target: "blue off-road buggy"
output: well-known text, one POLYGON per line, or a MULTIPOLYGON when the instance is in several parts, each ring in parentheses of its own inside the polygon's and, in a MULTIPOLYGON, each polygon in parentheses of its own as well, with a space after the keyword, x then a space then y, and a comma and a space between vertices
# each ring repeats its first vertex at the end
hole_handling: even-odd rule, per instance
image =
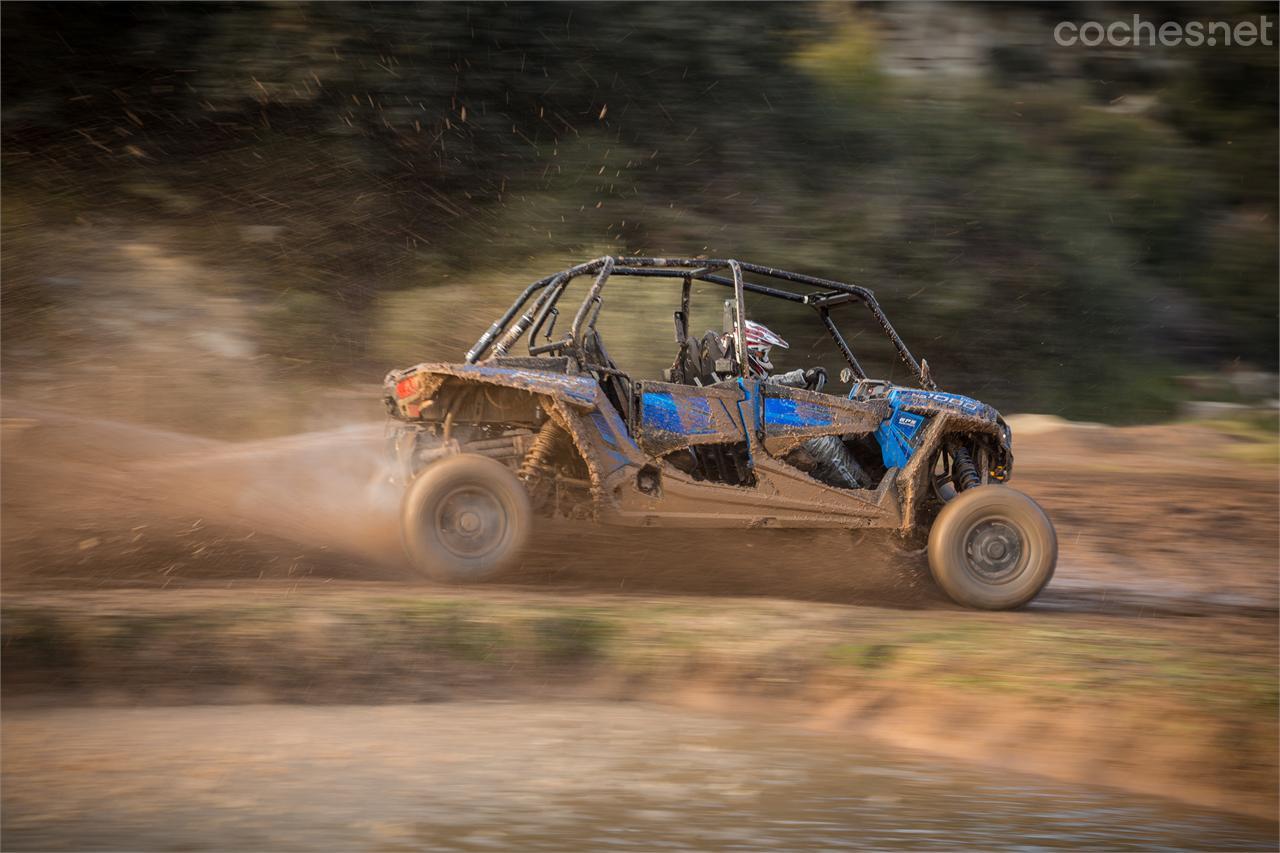
POLYGON ((1012 464, 1010 428, 993 408, 970 398, 937 390, 926 362, 917 362, 866 288, 732 260, 603 257, 532 282, 458 363, 426 363, 388 374, 385 399, 398 425, 391 442, 397 476, 406 485, 401 526, 408 556, 427 575, 449 581, 479 580, 497 573, 517 559, 537 516, 557 516, 622 526, 889 529, 909 540, 927 537, 929 562, 936 581, 956 602, 987 609, 1015 608, 1034 598, 1053 575, 1058 551, 1053 525, 1035 501, 1007 486, 1012 464), (825 394, 825 370, 806 370, 803 388, 770 381, 749 367, 747 294, 755 301, 809 308, 847 364, 841 372, 848 394, 825 394), (617 288, 624 276, 629 286, 671 283, 676 330, 674 360, 661 381, 635 378, 613 362, 598 327, 607 287, 617 288), (911 377, 912 388, 868 377, 833 318, 848 304, 868 309, 911 377), (723 328, 696 337, 689 326, 695 287, 725 294, 723 328), (831 447, 858 470, 858 482, 832 483, 813 448, 831 447), (572 315, 555 330, 562 302, 574 308, 572 315))

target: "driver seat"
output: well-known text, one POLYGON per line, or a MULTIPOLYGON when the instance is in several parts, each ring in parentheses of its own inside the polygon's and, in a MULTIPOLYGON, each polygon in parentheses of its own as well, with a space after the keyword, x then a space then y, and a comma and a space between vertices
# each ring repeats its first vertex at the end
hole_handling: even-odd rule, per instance
POLYGON ((728 348, 722 345, 722 334, 709 329, 704 335, 698 347, 700 367, 698 375, 700 385, 709 385, 722 381, 729 376, 716 373, 716 363, 722 359, 733 359, 733 342, 730 338, 728 348))
POLYGON ((671 368, 665 372, 665 376, 668 381, 689 385, 697 385, 705 372, 703 367, 699 341, 691 335, 687 335, 682 343, 671 368))
POLYGON ((728 358, 732 360, 733 347, 731 342, 727 349, 721 344, 722 334, 709 329, 700 340, 691 335, 686 338, 675 363, 666 373, 669 381, 674 381, 678 377, 682 384, 707 386, 722 381, 727 377, 716 372, 715 367, 718 360, 728 358))

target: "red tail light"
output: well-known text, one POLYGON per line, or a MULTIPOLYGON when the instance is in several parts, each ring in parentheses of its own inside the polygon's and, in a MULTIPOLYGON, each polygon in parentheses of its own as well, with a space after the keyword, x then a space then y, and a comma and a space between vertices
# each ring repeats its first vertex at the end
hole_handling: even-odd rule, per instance
POLYGON ((418 378, 412 376, 401 380, 396 385, 396 394, 398 398, 403 398, 411 396, 417 392, 419 388, 418 378))

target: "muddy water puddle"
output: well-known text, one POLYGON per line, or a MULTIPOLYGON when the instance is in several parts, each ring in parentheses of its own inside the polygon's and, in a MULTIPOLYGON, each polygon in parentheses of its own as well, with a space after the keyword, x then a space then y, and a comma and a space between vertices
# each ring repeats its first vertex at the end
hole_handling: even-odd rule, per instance
POLYGON ((966 765, 839 736, 634 704, 489 702, 402 706, 245 706, 5 711, 3 722, 3 850, 407 850, 432 849, 497 850, 932 848, 1276 849, 1276 825, 1162 801, 966 765))

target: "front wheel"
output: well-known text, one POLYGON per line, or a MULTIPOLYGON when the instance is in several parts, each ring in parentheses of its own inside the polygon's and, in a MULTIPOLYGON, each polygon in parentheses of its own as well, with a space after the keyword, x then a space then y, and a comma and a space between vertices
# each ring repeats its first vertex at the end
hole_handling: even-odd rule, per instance
POLYGON ((943 506, 929 534, 928 555, 932 575, 948 596, 958 603, 982 609, 999 610, 1016 608, 1032 600, 1052 578, 1057 558, 1057 542, 1054 527, 1044 512, 1030 497, 1006 486, 991 484, 965 490, 943 506))
POLYGON ((513 564, 529 538, 532 512, 526 489, 506 466, 490 458, 471 454, 459 454, 432 464, 408 487, 402 506, 402 532, 406 553, 416 568, 433 579, 449 582, 466 582, 484 580, 513 564))

